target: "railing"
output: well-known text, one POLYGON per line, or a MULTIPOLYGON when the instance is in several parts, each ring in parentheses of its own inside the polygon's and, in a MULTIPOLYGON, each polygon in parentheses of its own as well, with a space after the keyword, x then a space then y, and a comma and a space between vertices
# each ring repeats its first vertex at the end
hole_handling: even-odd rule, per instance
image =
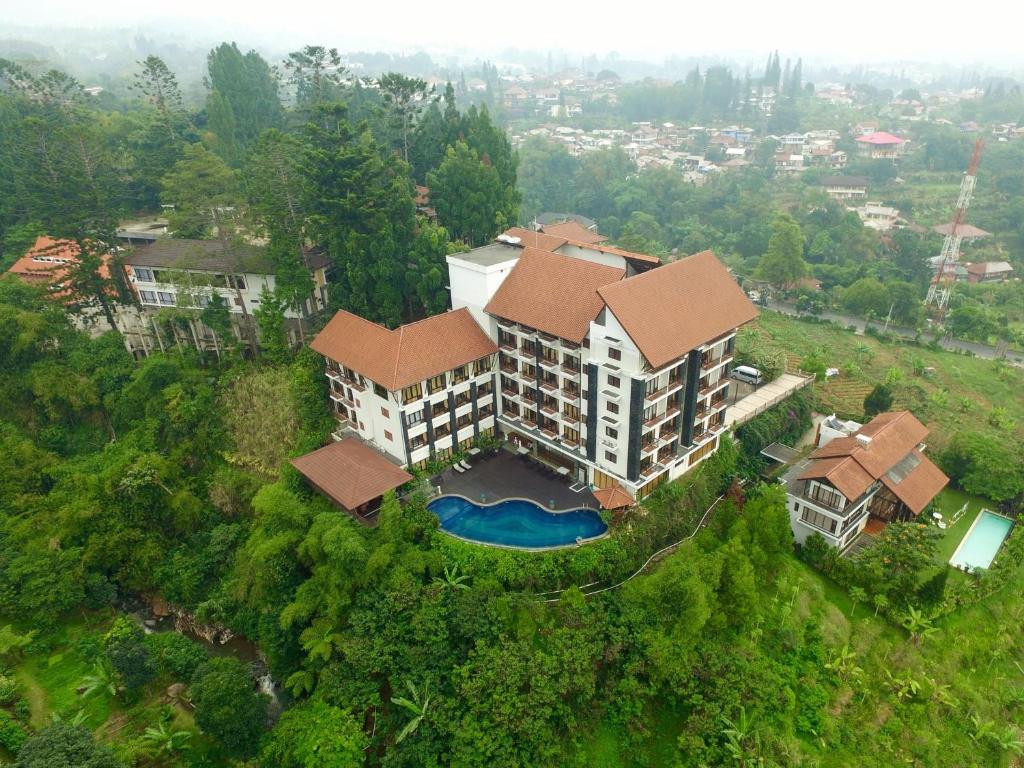
POLYGON ((504 396, 509 397, 515 398, 521 396, 518 390, 502 387, 501 391, 504 396))
POLYGON ((540 384, 541 389, 550 392, 556 392, 559 388, 557 382, 553 383, 549 381, 542 380, 540 384))
POLYGON ((578 417, 562 412, 561 416, 562 420, 568 423, 579 423, 580 419, 578 417))
POLYGON ((663 413, 655 416, 643 422, 645 427, 652 427, 667 419, 678 415, 679 411, 678 407, 671 407, 663 413))
POLYGON ((558 410, 557 404, 544 404, 539 408, 542 412, 550 415, 557 414, 558 410))
POLYGON ((539 360, 540 365, 547 368, 557 369, 560 365, 557 359, 553 359, 541 356, 539 360))
POLYGON ((581 368, 568 365, 563 363, 560 367, 562 372, 571 374, 577 377, 581 372, 581 368))
POLYGON ((514 364, 505 363, 500 366, 500 370, 506 373, 517 374, 519 373, 518 366, 514 364))

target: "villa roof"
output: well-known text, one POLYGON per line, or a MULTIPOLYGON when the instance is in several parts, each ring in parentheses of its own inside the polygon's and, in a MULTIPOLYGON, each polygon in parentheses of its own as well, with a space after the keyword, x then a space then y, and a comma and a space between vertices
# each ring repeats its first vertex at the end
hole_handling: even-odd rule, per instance
MULTIPOLYGON (((957 229, 957 233, 961 238, 968 239, 983 238, 991 235, 991 233, 975 226, 965 223, 961 223, 957 229)), ((940 235, 947 236, 953 231, 953 222, 937 225, 931 228, 940 235)))
MULTIPOLYGON (((7 272, 30 284, 44 285, 52 290, 51 296, 62 298, 71 298, 69 290, 57 287, 64 283, 73 267, 79 262, 80 250, 76 242, 69 240, 56 240, 47 236, 39 236, 31 248, 10 267, 7 272)), ((106 279, 110 279, 109 255, 104 255, 99 271, 100 276, 106 279)))
POLYGON ((657 368, 755 318, 757 310, 737 283, 711 251, 706 251, 600 288, 599 294, 652 367, 657 368))
POLYGON ((656 265, 661 263, 661 259, 656 256, 634 252, 601 243, 586 243, 578 241, 569 241, 573 244, 585 248, 601 252, 620 256, 627 260, 633 260, 656 265))
POLYGON ((291 464, 319 490, 347 510, 354 511, 364 504, 402 485, 412 479, 411 475, 356 438, 349 437, 292 460, 291 464))
POLYGON ((857 137, 855 140, 861 143, 876 145, 902 145, 906 140, 887 132, 881 131, 876 131, 871 133, 857 137))
POLYGON ((594 491, 593 494, 600 504, 603 509, 613 510, 632 506, 636 501, 621 486, 617 485, 610 488, 599 489, 594 491))
POLYGON ((391 330, 346 311, 340 310, 310 344, 311 348, 367 377, 390 391, 395 391, 496 352, 498 347, 484 332, 466 308, 460 308, 391 330))
POLYGON ((798 479, 825 478, 848 499, 856 499, 869 489, 875 481, 881 481, 916 515, 949 480, 918 448, 929 432, 909 411, 881 413, 852 435, 832 440, 812 454, 813 461, 798 479), (871 440, 866 444, 857 439, 858 435, 871 440))
POLYGON ((819 181, 820 186, 827 187, 840 187, 844 186, 863 187, 868 187, 868 179, 863 176, 849 176, 834 175, 830 176, 822 176, 819 181))
POLYGON ((607 237, 583 226, 576 221, 571 220, 563 222, 542 225, 541 231, 545 234, 564 238, 578 243, 591 244, 601 243, 607 241, 607 237))
POLYGON ((967 264, 966 269, 969 273, 978 275, 997 274, 1012 272, 1014 267, 1005 261, 988 261, 986 262, 979 262, 967 264))
POLYGON ((522 324, 576 343, 581 343, 589 331, 590 322, 596 318, 604 305, 598 289, 621 280, 625 273, 624 269, 604 265, 528 247, 485 308, 488 313, 522 324))

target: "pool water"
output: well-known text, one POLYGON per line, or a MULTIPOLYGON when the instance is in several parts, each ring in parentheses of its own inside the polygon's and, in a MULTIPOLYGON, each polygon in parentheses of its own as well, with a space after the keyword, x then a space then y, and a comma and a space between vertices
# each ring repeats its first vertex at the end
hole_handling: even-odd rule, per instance
POLYGON ((950 561, 953 566, 972 570, 976 568, 987 569, 990 565, 1013 525, 1013 520, 983 509, 954 553, 950 561))
POLYGON ((602 536, 607 530, 607 526, 597 512, 584 508, 562 512, 550 512, 530 501, 512 499, 489 505, 480 505, 458 496, 444 496, 429 502, 428 509, 438 516, 442 529, 461 538, 488 544, 529 549, 538 549, 573 545, 578 539, 587 540, 602 536))

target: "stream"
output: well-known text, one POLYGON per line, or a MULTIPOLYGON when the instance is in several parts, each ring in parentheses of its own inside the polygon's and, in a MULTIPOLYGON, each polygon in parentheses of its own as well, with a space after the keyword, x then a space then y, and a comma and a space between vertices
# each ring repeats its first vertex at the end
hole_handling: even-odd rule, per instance
POLYGON ((265 658, 255 643, 223 626, 200 625, 191 614, 158 598, 150 601, 142 598, 128 598, 118 608, 138 623, 146 634, 165 632, 177 632, 201 644, 214 656, 231 656, 248 665, 260 691, 268 697, 268 718, 271 723, 276 722, 283 708, 279 696, 279 687, 270 672, 265 658))

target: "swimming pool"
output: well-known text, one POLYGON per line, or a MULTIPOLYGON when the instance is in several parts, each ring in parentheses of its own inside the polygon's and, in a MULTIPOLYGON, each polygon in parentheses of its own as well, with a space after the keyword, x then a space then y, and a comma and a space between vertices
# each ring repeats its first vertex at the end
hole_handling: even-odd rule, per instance
POLYGON ((528 500, 522 499, 511 499, 488 505, 477 504, 461 496, 443 496, 428 503, 428 509, 438 516, 442 529, 455 536, 480 543, 526 549, 541 549, 567 546, 601 537, 607 532, 607 526, 596 511, 584 508, 560 512, 551 512, 528 500))
POLYGON ((950 563, 955 567, 971 570, 989 567, 1013 525, 1013 521, 996 513, 983 509, 973 523, 951 558, 950 563))

